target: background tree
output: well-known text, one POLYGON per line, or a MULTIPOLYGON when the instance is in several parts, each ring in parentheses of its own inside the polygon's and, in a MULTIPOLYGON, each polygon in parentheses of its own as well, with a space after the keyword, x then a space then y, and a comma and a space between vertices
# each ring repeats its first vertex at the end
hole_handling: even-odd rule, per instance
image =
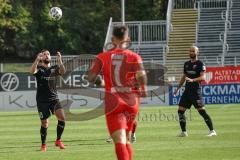
MULTIPOLYGON (((92 53, 96 54, 102 50, 108 25, 109 18, 112 17, 114 21, 121 21, 121 4, 120 0, 41 0, 0 0, 0 54, 1 62, 5 57, 5 60, 14 59, 30 59, 35 58, 36 54, 43 49, 48 49, 53 52, 59 50, 64 54, 81 54, 92 53), (48 13, 49 9, 54 6, 59 6, 63 11, 63 18, 59 21, 54 21, 49 18, 48 13)), ((164 18, 167 5, 167 0, 126 0, 126 20, 129 21, 157 20, 164 18)))

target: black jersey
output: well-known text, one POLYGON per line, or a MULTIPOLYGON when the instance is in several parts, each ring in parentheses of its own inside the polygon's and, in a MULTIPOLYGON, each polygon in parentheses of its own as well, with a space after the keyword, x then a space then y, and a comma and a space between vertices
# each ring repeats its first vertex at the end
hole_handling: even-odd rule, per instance
MULTIPOLYGON (((184 67, 184 73, 186 76, 187 77, 192 79, 200 77, 202 71, 203 73, 206 69, 205 65, 199 60, 198 60, 194 62, 189 61, 185 62, 184 67)), ((200 89, 201 87, 201 82, 186 82, 185 89, 187 90, 191 90, 200 89)))
POLYGON ((54 100, 58 100, 57 89, 56 91, 57 78, 60 74, 59 73, 59 66, 55 65, 48 68, 46 68, 42 66, 37 66, 38 70, 38 72, 34 74, 36 76, 37 84, 37 91, 36 98, 37 102, 49 102, 54 100))

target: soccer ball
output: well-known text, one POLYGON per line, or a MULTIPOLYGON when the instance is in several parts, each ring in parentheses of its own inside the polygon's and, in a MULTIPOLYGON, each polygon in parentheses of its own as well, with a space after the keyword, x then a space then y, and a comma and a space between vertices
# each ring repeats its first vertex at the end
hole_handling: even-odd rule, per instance
POLYGON ((49 16, 53 19, 56 20, 60 20, 62 16, 62 10, 58 7, 52 7, 49 12, 49 16))

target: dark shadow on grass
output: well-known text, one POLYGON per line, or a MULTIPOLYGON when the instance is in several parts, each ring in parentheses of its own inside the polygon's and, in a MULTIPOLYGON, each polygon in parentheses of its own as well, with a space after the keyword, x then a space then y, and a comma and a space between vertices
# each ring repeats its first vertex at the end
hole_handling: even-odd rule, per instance
MULTIPOLYGON (((95 141, 96 142, 101 141, 105 141, 105 139, 99 139, 101 138, 97 139, 79 139, 67 140, 63 140, 64 143, 73 142, 94 142, 95 141)), ((34 144, 38 144, 41 142, 37 141, 33 141, 35 142, 29 142, 34 144)), ((48 141, 46 142, 48 143, 53 143, 56 141, 50 140, 48 141)))
MULTIPOLYGON (((75 140, 63 141, 66 142, 65 144, 66 147, 75 146, 100 146, 105 145, 104 140, 104 139, 92 139, 88 140, 75 140), (97 142, 98 142, 98 143, 79 143, 80 142, 90 142, 88 141, 97 142), (70 145, 66 144, 67 143, 69 142, 75 142, 75 143, 70 145), (104 143, 99 143, 100 142, 98 141, 100 140, 104 143)), ((27 145, 21 146, 23 145, 15 146, 8 146, 0 147, 0 154, 1 153, 11 153, 22 152, 21 150, 22 148, 31 150, 34 149, 34 152, 35 151, 40 151, 40 146, 40 142, 32 142, 30 143, 39 144, 39 145, 27 145), (12 149, 20 149, 17 151, 12 151, 12 149), (9 150, 7 151, 1 151, 2 150, 9 150), (39 146, 39 149, 35 149, 36 148, 38 148, 39 146)), ((56 147, 54 146, 54 142, 56 141, 49 141, 47 142, 47 146, 48 146, 52 148, 56 147)))
POLYGON ((30 117, 38 115, 37 111, 36 113, 28 114, 30 113, 24 114, 18 114, 14 115, 16 114, 11 115, 13 114, 7 115, 9 114, 4 115, 6 114, 0 116, 2 117, 0 118, 5 117, 23 117, 32 116, 30 117))
POLYGON ((24 145, 24 146, 19 144, 19 146, 8 146, 0 147, 0 150, 7 149, 11 149, 24 148, 28 148, 39 147, 35 145, 24 145))

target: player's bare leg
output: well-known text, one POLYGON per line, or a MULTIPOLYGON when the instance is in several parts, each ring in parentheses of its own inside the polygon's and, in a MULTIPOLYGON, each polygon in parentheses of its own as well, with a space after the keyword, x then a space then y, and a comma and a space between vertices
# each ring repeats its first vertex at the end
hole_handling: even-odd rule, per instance
POLYGON ((137 126, 137 121, 134 121, 133 128, 131 134, 131 138, 130 139, 131 143, 137 142, 136 141, 136 134, 135 134, 137 126))
POLYGON ((48 119, 44 119, 46 120, 41 120, 41 125, 40 132, 42 145, 41 146, 41 150, 42 152, 46 152, 47 148, 46 149, 46 144, 47 130, 49 122, 48 119))
POLYGON ((118 160, 130 160, 129 157, 129 152, 127 146, 127 138, 126 131, 125 129, 121 129, 119 130, 118 130, 114 132, 113 132, 111 136, 115 145, 115 150, 118 160))
MULTIPOLYGON (((133 125, 133 128, 130 135, 128 131, 127 135, 127 140, 132 143, 136 142, 136 136, 135 131, 136 133, 137 122, 135 121, 133 125)), ((111 136, 109 136, 106 140, 107 143, 111 143, 113 141, 111 136)))
POLYGON ((211 136, 216 136, 217 134, 214 129, 213 126, 212 121, 210 117, 207 113, 205 109, 205 107, 200 107, 202 108, 197 108, 197 109, 199 113, 203 118, 209 129, 209 134, 206 136, 213 137, 211 136))
POLYGON ((188 135, 186 129, 186 121, 185 114, 186 108, 185 108, 181 106, 179 106, 178 110, 179 122, 181 129, 181 133, 177 136, 180 137, 187 137, 188 135))
POLYGON ((55 145, 59 147, 60 149, 64 149, 65 147, 61 140, 61 137, 65 127, 65 116, 64 111, 61 107, 60 109, 55 110, 55 114, 58 120, 57 129, 57 138, 55 142, 55 145))

